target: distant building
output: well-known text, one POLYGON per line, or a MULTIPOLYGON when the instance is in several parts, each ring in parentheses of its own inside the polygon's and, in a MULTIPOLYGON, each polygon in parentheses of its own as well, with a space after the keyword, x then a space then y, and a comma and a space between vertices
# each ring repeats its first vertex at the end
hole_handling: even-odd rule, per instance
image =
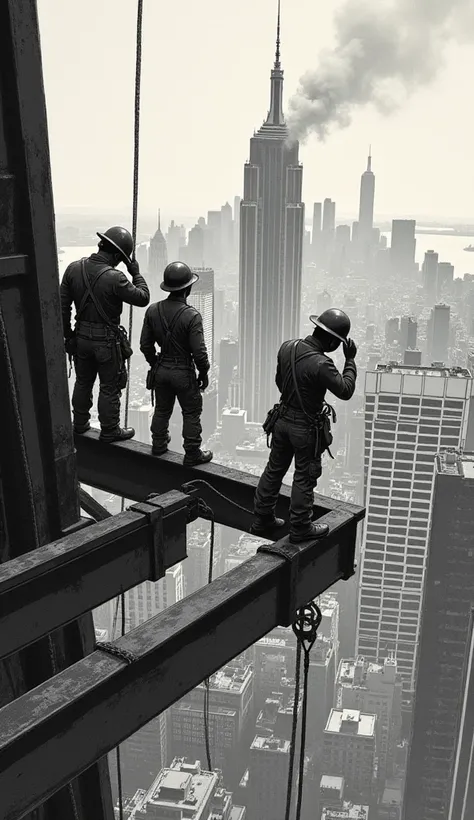
MULTIPOLYGON (((426 575, 425 592, 420 639, 418 670, 414 706, 414 718, 408 764, 405 798, 405 820, 459 820, 463 819, 461 794, 474 789, 474 771, 472 767, 472 739, 474 711, 472 670, 468 675, 473 638, 474 540, 474 455, 463 455, 449 451, 437 456, 431 527, 426 575), (459 805, 455 813, 450 812, 455 781, 459 805), (468 729, 463 745, 462 732, 464 725, 468 729)), ((464 819, 474 817, 472 802, 471 811, 464 819)))
POLYGON ((188 298, 188 303, 194 306, 201 314, 203 322, 204 334, 209 360, 212 366, 214 359, 214 270, 211 268, 201 268, 193 267, 192 270, 199 276, 199 280, 193 285, 190 296, 188 298))
POLYGON ((387 658, 383 665, 366 662, 360 655, 356 660, 342 660, 339 667, 336 683, 336 704, 339 709, 357 709, 365 713, 372 712, 377 715, 376 732, 378 766, 377 775, 381 783, 394 774, 394 764, 396 748, 400 738, 401 722, 402 684, 401 678, 397 674, 396 658, 387 658))
POLYGON ((168 254, 166 241, 161 230, 161 220, 159 213, 157 230, 150 241, 148 257, 148 269, 149 279, 148 283, 150 288, 151 302, 161 300, 165 295, 159 286, 162 280, 164 270, 168 263, 168 254))
POLYGON ((345 784, 345 792, 347 796, 363 795, 365 800, 371 796, 373 788, 376 746, 376 714, 365 714, 357 710, 345 709, 332 709, 328 719, 324 733, 323 748, 323 761, 322 766, 324 773, 343 776, 345 784))
POLYGON ((362 258, 366 257, 373 241, 374 195, 375 197, 375 177, 372 168, 372 161, 371 152, 369 152, 367 167, 361 178, 358 229, 358 237, 357 237, 359 248, 362 258))
POLYGON ((367 516, 363 540, 358 622, 357 653, 377 662, 382 661, 392 649, 397 657, 397 668, 404 681, 404 695, 408 707, 414 687, 423 594, 423 582, 427 560, 435 458, 441 448, 461 446, 468 434, 469 406, 473 381, 469 371, 458 368, 411 367, 404 365, 379 365, 375 372, 367 372, 365 386, 365 471, 367 516))
POLYGON ((437 299, 439 299, 450 294, 454 279, 454 265, 447 262, 439 262, 438 267, 437 299))
POLYGON ((266 121, 250 140, 250 159, 244 167, 244 197, 241 204, 240 219, 239 336, 240 372, 243 387, 242 406, 248 413, 249 421, 263 421, 269 409, 278 397, 273 366, 269 368, 269 362, 274 363, 279 347, 284 340, 297 337, 299 332, 304 221, 304 205, 302 201, 302 166, 298 158, 299 142, 288 143, 288 128, 284 120, 282 103, 283 89, 283 72, 280 61, 280 28, 279 19, 274 67, 271 72, 270 107, 266 121))
POLYGON ((415 349, 411 350, 404 350, 404 357, 403 364, 407 366, 417 367, 421 367, 422 358, 422 354, 420 350, 415 349))
MULTIPOLYGON (((168 818, 196 820, 244 820, 246 813, 243 807, 233 806, 232 794, 220 786, 220 777, 218 773, 203 770, 198 760, 193 763, 183 758, 175 758, 169 768, 163 768, 159 773, 148 790, 139 789, 132 798, 125 803, 123 815, 128 820, 164 820, 168 818)), ((120 812, 118 807, 115 811, 116 820, 119 820, 120 812)))
POLYGON ((413 276, 415 269, 415 259, 416 243, 415 234, 416 220, 392 220, 392 226, 390 256, 390 266, 393 275, 399 278, 405 278, 413 276))
POLYGON ((436 305, 432 308, 427 330, 428 336, 427 342, 429 359, 430 363, 441 362, 448 366, 448 351, 450 327, 450 306, 441 304, 436 305))
POLYGON ((433 304, 436 300, 438 287, 438 264, 439 258, 438 254, 432 250, 428 250, 425 254, 422 270, 423 284, 426 302, 429 305, 433 304))
POLYGON ((152 405, 147 403, 142 405, 137 402, 132 402, 129 408, 128 421, 130 426, 134 427, 136 431, 135 439, 146 444, 151 444, 151 431, 150 433, 151 418, 153 414, 153 409, 152 405))
POLYGON ((318 262, 321 248, 322 214, 322 203, 313 203, 312 241, 311 239, 312 261, 314 262, 318 262))
POLYGON ((219 344, 219 366, 218 389, 219 394, 218 405, 218 411, 220 416, 224 407, 229 401, 229 387, 233 375, 234 369, 238 364, 238 343, 228 338, 223 338, 219 344))
POLYGON ((272 820, 284 820, 289 766, 290 740, 272 736, 264 736, 256 735, 250 748, 249 769, 249 798, 248 802, 249 820, 261 820, 265 818, 272 818, 272 820))
MULTIPOLYGON (((224 782, 232 788, 236 788, 240 779, 239 767, 243 748, 243 743, 250 721, 253 702, 253 673, 250 666, 235 660, 210 677, 209 736, 213 768, 218 768, 223 772, 224 782)), ((204 683, 199 685, 171 707, 171 715, 173 748, 176 754, 183 754, 192 758, 206 759, 203 706, 204 698, 204 683)))
POLYGON ((418 327, 416 319, 412 316, 403 316, 400 320, 400 326, 399 345, 402 351, 417 349, 417 333, 418 327))
POLYGON ((341 807, 336 809, 330 807, 324 808, 321 814, 321 820, 369 820, 369 806, 356 804, 344 801, 341 807))

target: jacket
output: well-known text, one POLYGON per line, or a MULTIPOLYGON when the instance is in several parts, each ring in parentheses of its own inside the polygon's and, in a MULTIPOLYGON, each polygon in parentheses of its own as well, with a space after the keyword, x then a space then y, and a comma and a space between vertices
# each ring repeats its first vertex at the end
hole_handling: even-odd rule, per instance
MULTIPOLYGON (((204 336, 202 317, 200 313, 195 307, 190 305, 187 310, 183 311, 174 327, 168 351, 167 356, 183 359, 183 353, 180 348, 184 349, 194 363, 199 373, 205 374, 209 371, 210 367, 204 336)), ((153 367, 157 360, 156 343, 161 347, 165 336, 164 328, 158 313, 158 305, 161 305, 161 309, 168 325, 170 325, 175 314, 186 303, 186 299, 183 295, 177 296, 172 294, 165 300, 150 305, 145 314, 140 340, 140 349, 149 365, 153 367)))
MULTIPOLYGON (((311 335, 299 342, 296 357, 296 370, 298 386, 306 413, 313 418, 321 411, 327 389, 339 399, 347 401, 354 395, 357 375, 356 363, 353 359, 346 360, 342 375, 336 368, 331 358, 324 353, 321 343, 311 335), (316 355, 306 357, 299 364, 298 357, 313 350, 316 355)), ((283 382, 291 370, 290 354, 293 341, 288 341, 283 343, 279 351, 275 383, 282 393, 283 382)), ((295 391, 291 397, 293 385, 292 377, 286 393, 282 398, 286 406, 301 413, 301 408, 295 391)))
MULTIPOLYGON (((125 303, 138 307, 145 307, 150 301, 149 289, 145 280, 139 273, 135 276, 133 282, 129 281, 123 272, 112 268, 102 275, 93 291, 99 303, 109 318, 112 324, 119 326, 123 304, 125 303)), ((60 288, 63 329, 65 338, 71 337, 71 307, 74 302, 76 313, 86 291, 82 275, 81 260, 70 263, 64 274, 60 288)), ((85 269, 92 288, 97 272, 109 263, 109 257, 100 251, 91 255, 85 262, 85 269)), ((96 324, 104 325, 103 319, 98 313, 91 299, 89 298, 79 320, 96 324)))

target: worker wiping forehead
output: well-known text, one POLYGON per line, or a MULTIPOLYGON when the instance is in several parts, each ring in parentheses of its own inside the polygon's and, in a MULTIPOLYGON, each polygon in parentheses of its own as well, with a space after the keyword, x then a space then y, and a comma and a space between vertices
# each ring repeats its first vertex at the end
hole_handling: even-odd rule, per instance
POLYGON ((183 441, 185 453, 184 463, 190 465, 204 464, 212 460, 212 451, 201 450, 202 438, 201 416, 203 405, 202 393, 209 385, 208 373, 210 366, 205 340, 201 313, 194 307, 186 303, 193 285, 200 279, 186 264, 178 261, 171 263, 166 267, 160 288, 169 294, 166 300, 150 305, 145 315, 140 341, 140 348, 151 368, 146 382, 154 397, 155 408, 151 426, 153 455, 162 455, 167 451, 170 440, 169 424, 176 398, 181 406, 183 418, 183 441), (160 348, 160 353, 156 353, 156 343, 160 348))
POLYGON ((133 243, 131 234, 124 228, 117 226, 98 234, 100 240, 98 251, 88 258, 72 262, 65 271, 60 287, 63 325, 66 349, 74 362, 76 377, 72 400, 75 433, 86 433, 90 428, 90 412, 93 401, 93 387, 98 375, 99 381, 98 411, 102 440, 109 442, 131 439, 135 433, 134 428, 120 428, 120 401, 121 391, 126 385, 125 359, 132 353, 125 331, 119 326, 124 303, 143 308, 149 303, 150 295, 146 281, 140 274, 138 261, 132 259, 133 243), (74 302, 76 312, 75 329, 71 329, 71 307, 74 302), (121 262, 125 263, 132 282, 116 266, 121 262))
POLYGON ((313 523, 313 492, 322 471, 321 458, 323 452, 328 451, 332 442, 329 420, 335 421, 335 412, 324 400, 327 389, 339 399, 349 400, 354 393, 357 374, 355 359, 357 349, 355 344, 348 336, 351 325, 349 318, 343 311, 334 308, 326 311, 318 317, 310 315, 310 320, 315 326, 313 333, 304 339, 284 342, 278 353, 276 384, 281 393, 280 403, 269 412, 263 428, 272 442, 269 461, 256 489, 254 510, 255 516, 252 532, 259 535, 275 535, 285 522, 274 515, 283 479, 294 457, 295 465, 290 505, 290 540, 295 543, 326 535, 329 529, 327 524, 313 523), (346 360, 343 373, 339 373, 332 360, 326 354, 335 351, 342 343, 346 360))

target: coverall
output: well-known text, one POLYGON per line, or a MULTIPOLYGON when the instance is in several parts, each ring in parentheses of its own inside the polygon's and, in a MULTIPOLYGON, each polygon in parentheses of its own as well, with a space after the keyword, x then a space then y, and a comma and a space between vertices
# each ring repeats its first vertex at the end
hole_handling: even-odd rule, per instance
MULTIPOLYGON (((284 383, 288 385, 282 398, 283 407, 273 432, 269 461, 261 477, 256 491, 254 512, 257 517, 266 521, 274 518, 276 505, 284 476, 288 470, 294 457, 295 465, 290 504, 290 532, 297 534, 305 533, 311 526, 313 507, 313 492, 321 475, 321 452, 315 457, 316 434, 300 407, 297 396, 292 387, 294 379, 288 377, 291 370, 290 353, 293 341, 283 343, 279 351, 275 382, 281 393, 284 383)), ((341 376, 330 358, 325 354, 319 340, 310 335, 299 343, 296 356, 296 371, 299 390, 306 413, 312 418, 321 411, 327 389, 341 400, 350 400, 355 390, 357 371, 354 359, 347 359, 341 376), (299 364, 299 357, 313 350, 315 355, 305 357, 299 364)))
MULTIPOLYGON (((74 361, 76 377, 72 398, 74 425, 78 432, 88 428, 93 398, 93 386, 98 375, 100 384, 98 403, 98 413, 102 434, 113 434, 120 427, 120 399, 121 391, 118 387, 118 379, 122 363, 114 331, 106 325, 89 296, 75 331, 77 343, 74 361)), ((113 325, 119 327, 123 303, 144 308, 150 301, 149 290, 145 280, 138 272, 131 283, 124 273, 110 266, 108 255, 98 251, 85 260, 85 269, 94 295, 113 325), (110 268, 102 274, 94 287, 94 281, 107 264, 110 268)), ((74 335, 71 327, 71 307, 74 302, 76 313, 86 292, 80 261, 75 261, 69 265, 65 272, 60 287, 63 329, 65 340, 74 335)))
POLYGON ((183 422, 182 432, 184 449, 187 457, 193 458, 200 452, 202 437, 201 415, 203 406, 203 401, 196 374, 196 368, 200 376, 206 376, 210 368, 201 315, 195 307, 187 304, 185 296, 179 292, 170 294, 167 299, 151 305, 146 311, 140 341, 140 348, 148 363, 154 370, 153 380, 155 399, 155 409, 151 425, 152 443, 155 451, 165 450, 169 441, 169 423, 177 397, 182 410, 183 422), (162 349, 166 333, 178 311, 181 311, 172 330, 172 335, 167 349, 162 349), (160 345, 161 353, 157 356, 155 344, 160 345), (165 326, 160 316, 160 309, 165 321, 165 326))

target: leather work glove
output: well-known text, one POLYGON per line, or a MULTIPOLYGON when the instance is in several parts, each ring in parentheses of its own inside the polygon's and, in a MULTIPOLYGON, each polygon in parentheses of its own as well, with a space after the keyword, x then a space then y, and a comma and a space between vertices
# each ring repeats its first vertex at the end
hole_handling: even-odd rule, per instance
POLYGON ((351 359, 355 359, 357 352, 357 347, 352 339, 348 338, 344 346, 344 353, 346 360, 351 359))
POLYGON ((207 374, 206 373, 202 373, 198 375, 198 386, 201 391, 205 391, 207 388, 209 384, 209 379, 207 374))
POLYGON ((135 276, 139 275, 140 271, 139 268, 139 264, 137 260, 133 259, 127 266, 128 273, 134 278, 135 276))

